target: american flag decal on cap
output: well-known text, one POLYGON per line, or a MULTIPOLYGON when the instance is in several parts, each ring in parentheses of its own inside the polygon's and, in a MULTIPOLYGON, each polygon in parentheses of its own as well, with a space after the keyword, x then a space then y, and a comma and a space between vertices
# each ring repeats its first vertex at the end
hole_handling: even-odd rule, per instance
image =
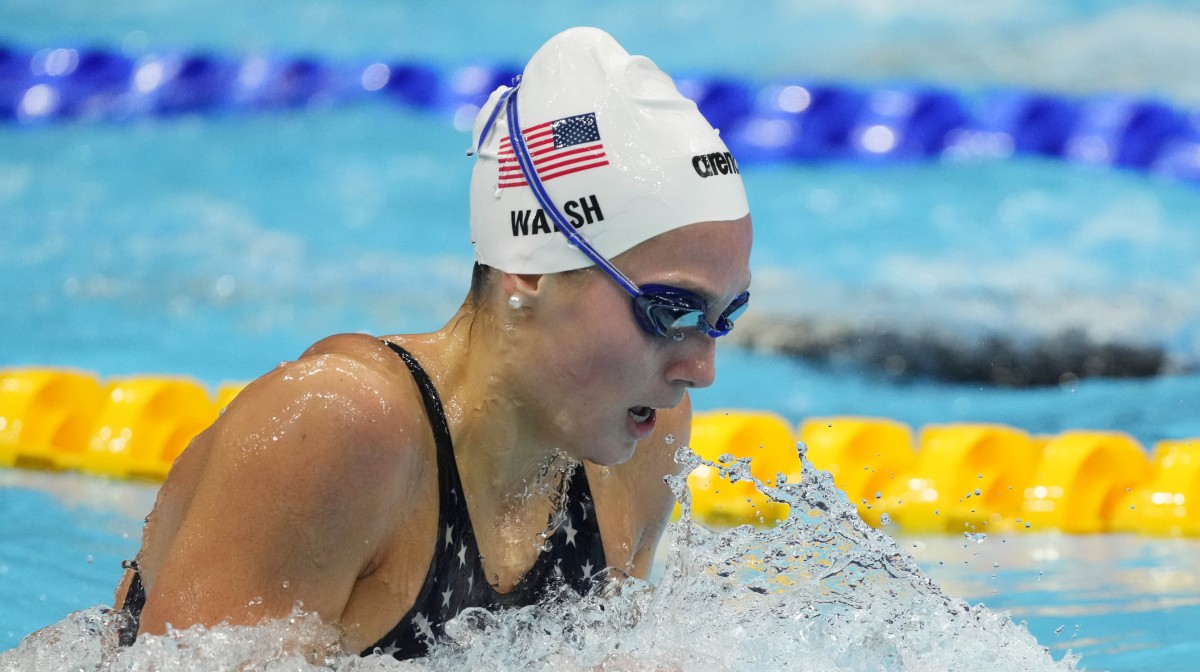
MULTIPOLYGON (((608 161, 599 134, 595 113, 586 113, 539 124, 522 130, 528 151, 538 175, 544 183, 555 178, 607 165, 608 161)), ((501 139, 498 157, 499 163, 499 188, 527 186, 508 136, 501 139)))

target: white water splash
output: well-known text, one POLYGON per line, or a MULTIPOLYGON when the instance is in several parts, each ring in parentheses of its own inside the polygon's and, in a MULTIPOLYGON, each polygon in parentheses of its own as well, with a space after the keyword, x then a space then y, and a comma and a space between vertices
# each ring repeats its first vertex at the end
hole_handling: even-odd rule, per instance
MULTIPOLYGON (((1073 670, 1076 660, 1069 654, 1059 662, 1009 617, 944 594, 888 536, 864 524, 828 475, 805 461, 802 480, 775 488, 754 482, 767 496, 792 506, 792 516, 774 529, 762 530, 747 526, 713 532, 691 520, 684 478, 671 482, 683 503, 684 517, 669 527, 665 541, 670 550, 658 585, 635 580, 611 584, 581 599, 549 600, 540 605, 496 613, 471 608, 446 627, 451 640, 436 646, 428 658, 402 663, 382 654, 360 658, 336 648, 337 631, 298 609, 287 618, 254 627, 231 626, 195 627, 161 637, 145 636, 127 650, 115 644, 119 616, 99 607, 82 611, 27 637, 18 648, 0 655, 0 670, 91 670, 108 672, 162 669, 308 671, 516 669, 527 670, 977 670, 1073 670), (304 655, 306 648, 324 653, 304 655)), ((725 468, 710 464, 735 480, 752 480, 746 460, 725 468)), ((687 471, 704 462, 685 448, 679 452, 687 471)))

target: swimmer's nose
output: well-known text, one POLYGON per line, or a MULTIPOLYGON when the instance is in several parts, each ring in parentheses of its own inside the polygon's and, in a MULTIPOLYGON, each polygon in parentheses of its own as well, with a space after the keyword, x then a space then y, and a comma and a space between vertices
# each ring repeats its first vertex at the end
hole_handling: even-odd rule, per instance
POLYGON ((676 350, 677 354, 668 366, 667 373, 668 382, 691 388, 705 388, 711 386, 715 379, 715 339, 700 333, 688 335, 676 350))

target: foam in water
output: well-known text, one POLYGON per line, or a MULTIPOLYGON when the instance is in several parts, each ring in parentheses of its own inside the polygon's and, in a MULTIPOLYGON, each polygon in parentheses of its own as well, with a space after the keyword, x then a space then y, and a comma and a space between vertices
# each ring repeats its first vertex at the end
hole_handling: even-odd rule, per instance
MULTIPOLYGON (((746 527, 713 531, 691 520, 685 477, 669 479, 682 504, 683 516, 667 530, 668 556, 658 585, 636 580, 613 582, 580 599, 547 599, 543 604, 495 613, 470 608, 446 627, 451 640, 434 647, 428 658, 401 663, 381 654, 363 658, 337 649, 337 631, 298 607, 289 617, 255 627, 235 626, 195 627, 160 637, 145 636, 126 650, 116 645, 120 616, 100 607, 82 611, 25 638, 18 648, 0 655, 0 670, 55 669, 122 671, 165 669, 196 670, 451 670, 474 669, 569 670, 612 669, 759 670, 1074 670, 1076 659, 1070 654, 1058 662, 1023 628, 1006 616, 944 594, 887 535, 866 525, 828 475, 805 461, 802 481, 770 487, 751 477, 747 460, 724 466, 708 464, 733 480, 750 480, 771 499, 788 504, 793 514, 773 529, 746 527)), ((678 452, 686 473, 705 462, 685 448, 678 452)))

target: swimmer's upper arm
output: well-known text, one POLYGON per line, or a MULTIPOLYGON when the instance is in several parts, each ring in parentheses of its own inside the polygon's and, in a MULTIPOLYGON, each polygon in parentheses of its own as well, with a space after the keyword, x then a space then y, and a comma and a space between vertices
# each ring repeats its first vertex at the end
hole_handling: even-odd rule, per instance
POLYGON ((217 422, 195 441, 207 443, 205 460, 178 526, 152 578, 142 616, 142 632, 162 633, 168 623, 177 627, 224 622, 247 624, 286 615, 299 599, 307 611, 318 613, 325 622, 337 622, 359 575, 371 564, 388 536, 390 516, 379 514, 396 510, 412 492, 407 461, 413 452, 395 444, 420 433, 406 430, 415 422, 405 404, 389 402, 387 377, 351 358, 327 354, 306 357, 277 369, 248 387, 217 422))

